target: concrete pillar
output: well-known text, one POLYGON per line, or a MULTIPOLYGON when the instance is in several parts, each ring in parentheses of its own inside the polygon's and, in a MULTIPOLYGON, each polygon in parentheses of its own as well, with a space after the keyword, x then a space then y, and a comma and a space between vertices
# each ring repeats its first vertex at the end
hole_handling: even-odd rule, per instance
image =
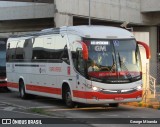
POLYGON ((150 27, 150 47, 152 55, 151 53, 152 56, 151 59, 151 62, 156 62, 157 60, 157 27, 150 27))
POLYGON ((54 22, 55 20, 55 25, 56 27, 67 26, 72 26, 73 24, 73 16, 67 14, 55 13, 54 22))
POLYGON ((150 46, 151 52, 150 67, 150 75, 154 77, 155 79, 156 77, 156 83, 159 84, 160 82, 160 76, 159 78, 160 75, 160 71, 159 73, 160 68, 158 63, 157 62, 157 54, 158 56, 157 51, 157 47, 158 49, 157 44, 157 27, 150 27, 150 46))

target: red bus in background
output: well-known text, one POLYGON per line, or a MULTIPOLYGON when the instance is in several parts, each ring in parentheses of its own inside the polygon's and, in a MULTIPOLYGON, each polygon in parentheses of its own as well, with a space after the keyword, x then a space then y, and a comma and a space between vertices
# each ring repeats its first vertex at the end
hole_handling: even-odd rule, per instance
POLYGON ((7 88, 7 84, 6 71, 6 46, 7 38, 0 38, 0 88, 7 88))

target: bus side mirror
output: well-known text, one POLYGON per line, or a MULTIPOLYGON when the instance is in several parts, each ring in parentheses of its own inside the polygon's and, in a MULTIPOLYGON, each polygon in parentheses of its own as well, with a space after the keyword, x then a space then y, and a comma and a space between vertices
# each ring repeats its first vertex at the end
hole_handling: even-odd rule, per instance
POLYGON ((87 45, 83 42, 81 42, 82 46, 82 52, 83 58, 84 60, 88 60, 88 50, 87 45))
POLYGON ((137 40, 137 44, 141 45, 145 48, 146 54, 146 58, 149 59, 151 58, 150 48, 149 47, 146 43, 138 41, 137 40))

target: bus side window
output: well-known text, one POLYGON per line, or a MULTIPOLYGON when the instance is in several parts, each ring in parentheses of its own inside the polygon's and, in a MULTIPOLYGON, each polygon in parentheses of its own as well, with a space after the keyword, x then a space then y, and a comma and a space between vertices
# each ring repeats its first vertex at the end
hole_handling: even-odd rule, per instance
POLYGON ((7 53, 7 60, 10 61, 14 60, 16 57, 15 58, 16 53, 15 55, 16 51, 15 53, 17 42, 18 41, 10 41, 7 46, 8 46, 7 53))
POLYGON ((76 43, 75 41, 71 47, 72 51, 71 50, 72 55, 73 63, 76 69, 80 74, 85 75, 84 68, 84 62, 82 54, 82 47, 81 43, 80 43, 76 41, 76 43))
POLYGON ((68 59, 69 58, 68 53, 67 43, 64 47, 63 51, 60 57, 60 58, 64 59, 62 58, 66 59, 64 58, 68 59))
POLYGON ((43 38, 41 37, 37 37, 37 39, 36 37, 33 45, 33 49, 31 50, 33 50, 32 59, 35 60, 40 59, 44 59, 43 53, 44 55, 43 44, 43 38))
POLYGON ((67 41, 66 36, 57 35, 55 39, 55 54, 57 57, 57 59, 60 59, 69 64, 69 58, 67 45, 67 41))
POLYGON ((77 53, 77 60, 78 70, 83 76, 85 72, 84 71, 84 62, 82 54, 82 48, 77 48, 76 55, 77 53))
POLYGON ((15 56, 16 54, 16 59, 23 60, 24 59, 23 52, 23 48, 24 40, 18 40, 16 45, 15 56))
POLYGON ((82 46, 80 42, 81 42, 82 38, 80 36, 74 35, 68 35, 70 44, 70 48, 73 62, 75 68, 81 75, 85 75, 84 68, 84 61, 82 57, 82 46))
POLYGON ((44 59, 53 59, 52 52, 54 52, 53 48, 54 50, 54 36, 46 36, 45 38, 44 36, 44 41, 43 46, 44 44, 43 48, 44 46, 44 59))
POLYGON ((32 54, 33 42, 34 39, 30 38, 31 39, 26 39, 23 46, 24 48, 24 53, 23 53, 25 61, 31 61, 32 57, 32 54))

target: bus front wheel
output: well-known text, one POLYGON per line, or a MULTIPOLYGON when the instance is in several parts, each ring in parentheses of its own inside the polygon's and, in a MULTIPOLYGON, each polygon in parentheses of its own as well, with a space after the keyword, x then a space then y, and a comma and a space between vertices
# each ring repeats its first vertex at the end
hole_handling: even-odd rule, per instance
POLYGON ((74 107, 74 102, 72 101, 72 97, 71 93, 70 88, 67 88, 65 91, 65 102, 67 106, 67 107, 72 108, 74 107))

